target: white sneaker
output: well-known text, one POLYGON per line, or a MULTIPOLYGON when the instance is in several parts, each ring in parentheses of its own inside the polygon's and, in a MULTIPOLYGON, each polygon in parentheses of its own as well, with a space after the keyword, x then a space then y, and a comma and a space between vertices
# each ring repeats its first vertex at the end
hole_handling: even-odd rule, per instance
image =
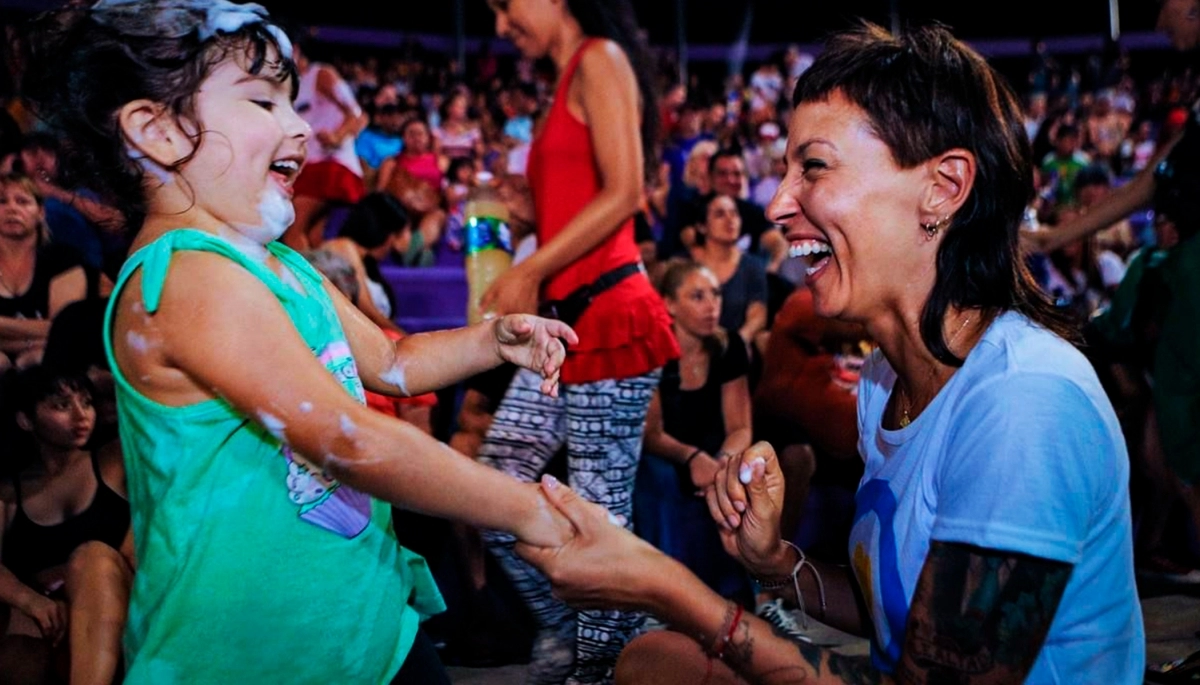
POLYGON ((756 615, 770 624, 777 633, 794 641, 812 644, 812 639, 806 635, 795 617, 793 612, 783 607, 783 600, 779 598, 761 605, 756 609, 756 615))

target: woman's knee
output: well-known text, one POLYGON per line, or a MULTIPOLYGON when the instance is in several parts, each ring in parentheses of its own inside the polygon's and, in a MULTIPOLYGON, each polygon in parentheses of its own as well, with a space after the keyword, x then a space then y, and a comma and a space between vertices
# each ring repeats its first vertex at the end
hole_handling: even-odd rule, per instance
POLYGON ((67 565, 67 590, 85 585, 118 583, 124 587, 132 574, 127 562, 120 552, 109 545, 98 541, 89 541, 76 548, 69 558, 67 565))

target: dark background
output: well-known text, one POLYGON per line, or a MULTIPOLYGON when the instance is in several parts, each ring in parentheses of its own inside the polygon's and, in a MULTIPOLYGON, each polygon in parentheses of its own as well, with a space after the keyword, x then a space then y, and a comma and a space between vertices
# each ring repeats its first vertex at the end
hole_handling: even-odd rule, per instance
MULTIPOLYGON (((753 10, 749 39, 751 44, 818 42, 824 32, 843 27, 855 17, 863 17, 890 26, 893 6, 904 21, 919 22, 938 20, 950 26, 961 37, 969 39, 1005 37, 1107 35, 1109 30, 1109 4, 1107 0, 1006 0, 1000 3, 979 0, 688 0, 685 25, 689 42, 701 44, 734 42, 744 26, 748 7, 753 10)), ((269 0, 262 2, 273 14, 290 16, 298 22, 309 25, 363 27, 409 32, 454 35, 458 0, 269 0)), ((639 20, 656 44, 674 44, 677 35, 676 0, 634 0, 639 20)), ((1122 33, 1151 32, 1159 4, 1153 0, 1120 0, 1120 21, 1122 33)), ((493 34, 492 15, 484 0, 463 0, 465 34, 480 38, 493 34)), ((62 4, 56 0, 0 0, 0 11, 13 15, 62 4)))

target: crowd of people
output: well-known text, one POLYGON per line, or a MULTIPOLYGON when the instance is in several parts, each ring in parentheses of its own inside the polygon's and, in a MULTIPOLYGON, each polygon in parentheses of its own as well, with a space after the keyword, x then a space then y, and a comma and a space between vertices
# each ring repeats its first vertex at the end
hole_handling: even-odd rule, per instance
POLYGON ((484 51, 462 66, 428 54, 355 51, 286 32, 261 7, 213 0, 104 1, 45 14, 14 32, 17 74, 0 125, 0 437, 11 448, 0 459, 0 683, 218 681, 447 682, 441 663, 530 662, 529 683, 785 682, 815 676, 938 682, 970 672, 1016 682, 1141 681, 1146 656, 1136 577, 1200 584, 1200 374, 1193 349, 1200 332, 1200 137, 1191 57, 1200 45, 1200 0, 1164 0, 1159 21, 1184 65, 1139 80, 1126 53, 1072 63, 1040 52, 1032 68, 1005 74, 942 27, 893 34, 865 22, 834 35, 815 57, 793 46, 728 78, 676 83, 671 55, 648 47, 628 2, 489 0, 499 34, 519 51, 511 60, 484 51), (479 299, 485 321, 460 329, 409 334, 390 268, 463 267, 476 238, 467 203, 482 188, 503 199, 517 257, 479 299), (846 658, 807 644, 806 615, 870 640, 870 659, 846 658), (447 522, 443 559, 413 553, 403 511, 447 522), (427 619, 459 601, 472 621, 491 606, 488 640, 427 619), (522 642, 504 611, 529 617, 528 642, 522 642))

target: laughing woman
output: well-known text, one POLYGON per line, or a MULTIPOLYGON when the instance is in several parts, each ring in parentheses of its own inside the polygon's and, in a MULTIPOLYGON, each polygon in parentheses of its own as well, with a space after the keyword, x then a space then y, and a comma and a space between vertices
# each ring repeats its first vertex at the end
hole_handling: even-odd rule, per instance
POLYGON ((835 38, 797 82, 788 139, 786 175, 767 211, 783 227, 795 253, 809 252, 807 281, 818 314, 862 324, 879 347, 864 367, 858 393, 859 448, 865 463, 849 545, 850 569, 815 564, 779 537, 783 481, 773 449, 755 445, 724 465, 707 500, 729 550, 766 586, 837 627, 871 635, 871 657, 852 658, 779 638, 761 621, 715 595, 674 563, 613 527, 561 485, 545 489, 576 526, 577 536, 564 551, 520 550, 544 568, 563 596, 590 605, 636 606, 653 611, 680 632, 655 631, 630 644, 617 668, 619 683, 818 682, 983 683, 1142 682, 1145 642, 1133 571, 1126 450, 1118 421, 1092 369, 1021 265, 1017 225, 1033 190, 1030 153, 1017 98, 983 58, 939 27, 896 36, 867 25, 835 38))

